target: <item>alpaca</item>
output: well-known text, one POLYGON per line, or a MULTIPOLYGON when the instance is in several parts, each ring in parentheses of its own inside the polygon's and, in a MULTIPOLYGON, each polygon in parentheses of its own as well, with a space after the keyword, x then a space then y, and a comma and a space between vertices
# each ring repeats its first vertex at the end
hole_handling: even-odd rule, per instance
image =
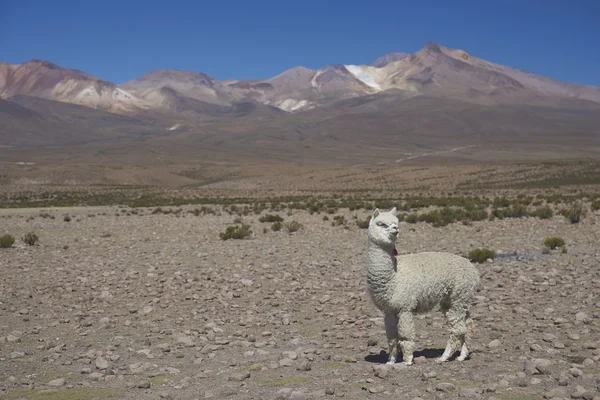
POLYGON ((460 356, 456 359, 463 362, 470 354, 473 324, 467 309, 480 283, 479 272, 467 259, 453 254, 440 252, 427 252, 398 256, 395 246, 399 233, 395 207, 388 212, 374 211, 368 227, 368 263, 366 276, 368 291, 374 304, 384 313, 385 328, 389 349, 389 357, 388 364, 394 364, 400 349, 405 365, 412 365, 415 335, 413 319, 414 314, 428 312, 438 305, 446 317, 449 326, 450 334, 444 353, 436 362, 445 362, 460 348, 460 356))

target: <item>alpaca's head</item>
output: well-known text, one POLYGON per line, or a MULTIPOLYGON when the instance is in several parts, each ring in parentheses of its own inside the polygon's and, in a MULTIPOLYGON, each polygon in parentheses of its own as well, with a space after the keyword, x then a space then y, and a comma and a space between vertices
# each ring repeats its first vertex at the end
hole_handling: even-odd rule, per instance
POLYGON ((398 228, 399 222, 396 213, 396 209, 395 207, 388 212, 382 212, 378 209, 375 209, 371 218, 368 229, 368 239, 380 245, 394 245, 397 239, 399 232, 398 228))

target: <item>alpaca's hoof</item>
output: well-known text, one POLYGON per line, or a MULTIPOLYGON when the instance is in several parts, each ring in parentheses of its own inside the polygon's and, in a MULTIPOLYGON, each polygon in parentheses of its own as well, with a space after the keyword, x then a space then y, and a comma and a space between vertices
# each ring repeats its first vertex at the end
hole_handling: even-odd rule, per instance
POLYGON ((461 356, 463 355, 459 356, 455 359, 458 361, 464 361, 468 359, 469 357, 469 355, 467 355, 461 356))
POLYGON ((390 361, 386 362, 386 365, 393 365, 391 366, 395 365, 395 362, 394 361, 390 361))
POLYGON ((447 361, 447 359, 445 358, 440 357, 436 359, 437 364, 438 363, 442 363, 447 361))
POLYGON ((412 361, 408 361, 406 362, 403 363, 407 366, 410 366, 414 364, 414 362, 412 361))

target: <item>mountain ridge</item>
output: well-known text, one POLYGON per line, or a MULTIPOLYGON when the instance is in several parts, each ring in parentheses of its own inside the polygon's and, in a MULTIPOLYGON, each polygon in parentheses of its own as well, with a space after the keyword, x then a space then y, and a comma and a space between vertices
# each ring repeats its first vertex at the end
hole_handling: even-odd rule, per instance
POLYGON ((202 72, 172 69, 149 71, 137 78, 117 85, 75 69, 64 68, 49 61, 34 59, 21 64, 0 63, 0 98, 6 98, 15 95, 25 95, 72 103, 122 114, 133 114, 146 110, 158 109, 166 112, 173 108, 161 90, 166 87, 175 90, 181 96, 218 105, 231 105, 236 102, 249 100, 276 107, 288 112, 298 112, 320 107, 335 101, 396 89, 490 105, 499 103, 528 104, 528 98, 533 98, 535 103, 542 96, 587 100, 600 104, 600 87, 564 82, 477 58, 462 50, 445 47, 429 41, 416 53, 389 53, 379 58, 371 65, 355 65, 331 64, 315 70, 299 66, 291 68, 267 79, 220 81, 202 72))

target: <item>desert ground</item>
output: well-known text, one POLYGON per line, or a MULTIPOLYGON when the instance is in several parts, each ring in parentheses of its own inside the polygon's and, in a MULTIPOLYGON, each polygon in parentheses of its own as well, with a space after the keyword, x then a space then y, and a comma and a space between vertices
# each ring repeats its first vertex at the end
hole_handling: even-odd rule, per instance
POLYGON ((281 167, 276 175, 249 169, 229 169, 230 179, 191 168, 181 175, 197 184, 175 189, 113 184, 140 171, 113 168, 112 186, 35 184, 27 171, 9 169, 1 190, 0 235, 9 233, 17 237, 13 247, 0 249, 0 399, 315 399, 319 398, 476 399, 600 399, 600 213, 592 203, 600 198, 594 164, 571 164, 434 167, 411 166, 327 169, 325 174, 314 168, 281 167), (477 265, 482 282, 470 309, 475 322, 474 350, 469 360, 435 363, 447 340, 446 324, 439 310, 418 317, 416 364, 385 366, 387 347, 382 315, 370 301, 365 284, 367 233, 359 224, 371 215, 373 206, 397 203, 404 207, 397 252, 445 251, 465 256, 476 247, 496 250, 497 256, 477 265), (512 205, 522 202, 529 211, 546 205, 555 211, 550 219, 529 216, 459 221, 438 226, 428 222, 407 223, 409 213, 421 214, 445 207, 439 201, 413 210, 409 196, 432 196, 428 201, 466 196, 488 197, 487 215, 497 206, 493 199, 505 196, 512 205), (361 208, 327 204, 310 209, 307 198, 336 199, 365 199, 361 208), (575 224, 558 211, 580 201, 587 213, 575 224), (248 225, 252 233, 242 240, 220 238, 227 228, 248 225), (542 242, 554 234, 564 238, 566 248, 549 250, 542 242), (283 217, 282 229, 274 231, 272 222, 261 222, 268 214, 283 217), (28 245, 19 238, 32 231, 40 237, 36 245, 28 245), (293 221, 301 224, 297 231, 287 229, 293 221))

